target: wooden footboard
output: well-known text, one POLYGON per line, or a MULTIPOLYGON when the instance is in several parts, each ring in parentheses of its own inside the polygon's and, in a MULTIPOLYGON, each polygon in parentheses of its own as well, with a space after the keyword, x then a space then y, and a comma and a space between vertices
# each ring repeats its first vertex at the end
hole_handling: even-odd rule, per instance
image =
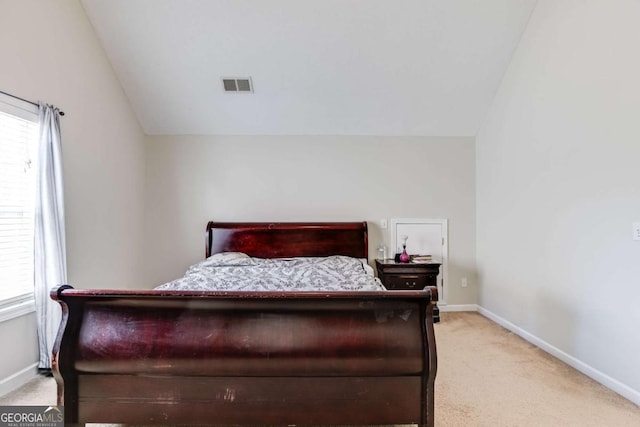
POLYGON ((52 290, 52 298, 62 305, 63 317, 53 356, 53 368, 58 387, 58 404, 65 406, 66 423, 114 423, 174 425, 329 425, 406 424, 433 425, 434 382, 437 362, 432 316, 433 305, 437 298, 436 287, 422 291, 311 293, 188 292, 148 291, 83 291, 63 286, 52 290))

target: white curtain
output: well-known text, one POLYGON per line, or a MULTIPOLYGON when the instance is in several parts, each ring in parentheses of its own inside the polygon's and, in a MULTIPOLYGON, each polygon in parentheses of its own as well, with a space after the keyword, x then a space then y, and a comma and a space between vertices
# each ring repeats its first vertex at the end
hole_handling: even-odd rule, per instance
POLYGON ((51 356, 53 346, 61 320, 61 309, 59 304, 50 299, 49 294, 52 287, 67 283, 63 185, 59 110, 51 105, 39 104, 39 115, 40 134, 38 152, 38 169, 36 191, 34 253, 35 265, 35 297, 39 347, 39 369, 51 369, 51 356))

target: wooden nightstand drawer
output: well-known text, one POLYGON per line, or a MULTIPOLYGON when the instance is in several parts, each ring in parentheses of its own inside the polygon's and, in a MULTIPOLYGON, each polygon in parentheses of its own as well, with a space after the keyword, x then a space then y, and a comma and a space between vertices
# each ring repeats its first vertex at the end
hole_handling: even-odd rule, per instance
MULTIPOLYGON (((397 290, 419 290, 423 289, 427 286, 437 286, 437 279, 440 267, 440 263, 436 262, 422 263, 397 263, 392 260, 381 260, 377 259, 375 262, 378 275, 385 288, 392 291, 397 290)), ((440 322, 439 311, 437 304, 433 308, 433 315, 434 323, 440 322)))
POLYGON ((428 263, 397 263, 392 260, 376 260, 377 273, 386 288, 392 290, 417 290, 422 289, 427 286, 437 286, 437 280, 440 264, 436 262, 428 263))
POLYGON ((423 289, 427 284, 427 275, 423 274, 392 274, 387 276, 385 282, 385 286, 387 289, 404 290, 412 290, 423 289))

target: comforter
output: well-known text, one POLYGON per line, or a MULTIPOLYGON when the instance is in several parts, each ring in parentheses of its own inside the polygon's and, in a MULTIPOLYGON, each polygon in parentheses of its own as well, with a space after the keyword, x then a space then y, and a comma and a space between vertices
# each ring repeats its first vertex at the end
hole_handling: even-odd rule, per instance
POLYGON ((290 258, 282 259, 266 259, 250 257, 239 253, 223 253, 214 255, 190 267, 184 276, 156 288, 162 290, 240 291, 310 291, 314 292, 333 291, 380 291, 385 289, 379 279, 374 276, 373 270, 364 260, 343 256, 290 258))

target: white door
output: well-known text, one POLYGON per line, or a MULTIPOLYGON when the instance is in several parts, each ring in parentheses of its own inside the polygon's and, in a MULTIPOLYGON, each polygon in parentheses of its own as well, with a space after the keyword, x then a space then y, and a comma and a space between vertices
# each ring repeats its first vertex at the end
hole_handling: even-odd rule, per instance
POLYGON ((447 236, 448 232, 446 219, 391 219, 391 252, 394 254, 402 251, 402 244, 405 235, 406 237, 406 249, 408 254, 413 255, 431 255, 433 259, 441 263, 438 279, 439 304, 446 304, 447 258, 447 236))

